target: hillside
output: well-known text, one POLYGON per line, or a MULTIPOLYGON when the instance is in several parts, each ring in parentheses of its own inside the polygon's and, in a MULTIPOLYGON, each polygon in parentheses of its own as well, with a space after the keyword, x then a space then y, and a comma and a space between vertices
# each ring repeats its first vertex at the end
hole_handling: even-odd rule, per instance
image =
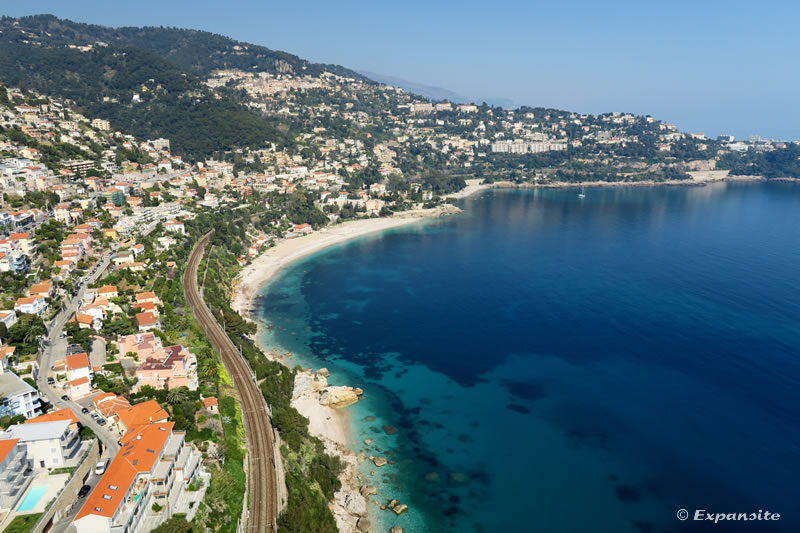
POLYGON ((191 159, 200 159, 216 152, 245 146, 260 147, 273 143, 280 147, 285 146, 287 129, 274 118, 268 119, 241 105, 230 91, 212 91, 201 83, 201 78, 214 69, 239 65, 275 72, 319 72, 330 70, 362 77, 343 68, 312 64, 295 56, 250 45, 241 45, 230 39, 206 32, 163 28, 130 28, 116 29, 61 20, 48 15, 15 19, 3 16, 0 22, 0 81, 9 86, 18 86, 73 100, 79 109, 93 116, 108 119, 114 127, 144 138, 171 138, 173 149, 191 159))
POLYGON ((17 19, 7 18, 0 19, 0 28, 4 32, 13 27, 25 30, 41 38, 46 35, 48 43, 53 46, 64 46, 70 44, 89 45, 99 41, 118 48, 134 48, 152 52, 182 70, 200 77, 206 77, 212 70, 227 68, 269 72, 317 75, 325 71, 344 76, 365 79, 361 74, 337 65, 317 64, 309 62, 295 55, 248 43, 240 42, 222 35, 204 31, 164 27, 128 27, 114 28, 63 20, 51 15, 38 15, 17 19))

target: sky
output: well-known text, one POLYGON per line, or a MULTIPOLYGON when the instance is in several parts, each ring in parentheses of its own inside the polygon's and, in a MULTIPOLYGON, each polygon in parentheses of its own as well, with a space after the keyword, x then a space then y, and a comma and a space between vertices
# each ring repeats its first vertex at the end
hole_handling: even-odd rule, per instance
POLYGON ((710 136, 730 134, 740 138, 752 135, 778 139, 800 139, 800 69, 796 68, 800 44, 800 2, 751 2, 705 0, 660 2, 594 1, 418 1, 393 2, 344 0, 320 2, 171 0, 126 2, 83 0, 0 2, 0 14, 14 16, 48 13, 71 20, 113 26, 170 26, 205 30, 298 55, 314 62, 332 63, 450 90, 476 101, 506 99, 516 104, 557 108, 583 113, 626 112, 652 116, 678 126, 683 131, 702 132, 710 136))

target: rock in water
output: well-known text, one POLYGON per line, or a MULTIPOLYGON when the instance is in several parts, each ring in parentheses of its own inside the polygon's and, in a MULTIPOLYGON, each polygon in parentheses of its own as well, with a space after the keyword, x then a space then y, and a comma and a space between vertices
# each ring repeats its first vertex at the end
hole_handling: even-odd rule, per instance
POLYGON ((393 509, 395 506, 399 504, 399 501, 397 499, 393 499, 388 502, 387 506, 389 509, 393 509))
POLYGON ((390 529, 390 533, 404 533, 404 531, 402 527, 398 526, 394 526, 390 529))
POLYGON ((370 458, 375 465, 379 467, 383 466, 387 464, 387 460, 383 457, 370 456, 369 458, 370 458))
POLYGON ((328 386, 320 392, 319 401, 320 404, 329 406, 335 408, 345 407, 353 404, 358 401, 358 396, 354 390, 350 387, 342 386, 328 386))
POLYGON ((321 376, 329 377, 329 372, 327 368, 323 367, 324 368, 321 368, 316 372, 321 376))
POLYGON ((378 492, 377 488, 374 486, 369 486, 365 485, 360 487, 360 494, 365 497, 377 494, 378 492))
POLYGON ((398 516, 406 512, 407 512, 408 508, 406 504, 398 504, 393 507, 392 506, 392 511, 398 516))
POLYGON ((382 428, 387 435, 391 435, 396 434, 398 430, 394 427, 389 425, 384 425, 382 428))

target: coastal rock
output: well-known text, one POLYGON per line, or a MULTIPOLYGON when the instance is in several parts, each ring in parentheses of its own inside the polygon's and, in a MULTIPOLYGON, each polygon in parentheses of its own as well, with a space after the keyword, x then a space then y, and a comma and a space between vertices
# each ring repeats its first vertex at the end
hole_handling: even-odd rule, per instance
POLYGON ((324 368, 320 368, 317 372, 317 374, 324 377, 328 377, 329 376, 329 372, 327 368, 323 367, 324 368))
POLYGON ((365 497, 377 494, 378 492, 377 488, 374 486, 372 486, 365 485, 360 487, 360 494, 365 497))
POLYGON ((362 517, 358 519, 356 524, 356 528, 359 532, 363 533, 367 533, 371 531, 371 522, 366 518, 362 517))
POLYGON ((367 512, 366 498, 361 498, 348 494, 345 498, 344 506, 347 512, 352 515, 361 517, 366 516, 367 512))
POLYGON ((363 441, 365 445, 370 445, 374 442, 373 441, 372 439, 364 439, 364 441, 363 441))
POLYGON ((387 464, 387 462, 386 458, 378 456, 370 456, 369 458, 375 465, 376 466, 381 467, 387 464))
POLYGON ((345 386, 328 386, 319 393, 319 404, 326 405, 335 408, 342 408, 356 403, 359 399, 356 390, 361 390, 345 386))
POLYGON ((404 533, 404 531, 402 527, 398 526, 394 526, 390 529, 390 533, 404 533))
POLYGON ((312 380, 311 387, 314 392, 319 392, 324 390, 328 386, 327 379, 326 375, 323 375, 318 372, 314 374, 312 380))
POLYGON ((381 427, 387 435, 391 435, 396 434, 398 430, 394 427, 389 425, 385 425, 381 427))
POLYGON ((398 506, 399 502, 397 499, 393 499, 388 502, 387 507, 389 509, 393 509, 397 504, 398 506))
POLYGON ((392 506, 392 511, 398 516, 408 511, 408 508, 406 504, 398 504, 393 507, 392 506))

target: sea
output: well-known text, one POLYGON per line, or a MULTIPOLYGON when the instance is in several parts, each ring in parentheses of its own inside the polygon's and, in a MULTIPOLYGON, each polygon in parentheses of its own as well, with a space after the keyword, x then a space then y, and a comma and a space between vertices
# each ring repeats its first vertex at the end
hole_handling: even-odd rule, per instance
POLYGON ((386 467, 363 462, 360 472, 381 491, 369 514, 381 531, 398 524, 407 532, 536 532, 800 531, 800 185, 792 183, 730 183, 693 187, 627 187, 587 189, 583 199, 575 189, 487 190, 459 201, 464 213, 371 235, 321 251, 282 270, 257 297, 257 316, 267 326, 262 343, 292 353, 289 363, 329 370, 331 384, 362 387, 365 398, 347 409, 352 421, 352 451, 388 458, 386 467), (400 517, 378 506, 394 498, 409 507, 400 517), (719 512, 726 518, 717 524, 704 518, 719 512), (763 520, 764 512, 779 513, 779 520, 763 520), (740 513, 757 518, 760 511, 762 520, 742 521, 740 513))

